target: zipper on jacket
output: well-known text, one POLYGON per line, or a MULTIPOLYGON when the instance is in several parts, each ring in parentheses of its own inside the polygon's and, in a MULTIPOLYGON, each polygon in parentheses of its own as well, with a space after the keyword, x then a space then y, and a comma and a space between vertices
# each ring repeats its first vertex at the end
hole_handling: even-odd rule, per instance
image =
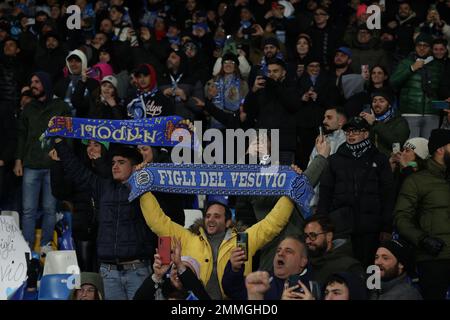
POLYGON ((115 236, 114 253, 114 258, 115 258, 117 262, 119 262, 119 258, 117 256, 117 250, 118 232, 119 224, 120 206, 120 198, 121 186, 119 186, 119 190, 118 198, 119 200, 117 212, 117 217, 116 221, 117 221, 116 225, 115 236))

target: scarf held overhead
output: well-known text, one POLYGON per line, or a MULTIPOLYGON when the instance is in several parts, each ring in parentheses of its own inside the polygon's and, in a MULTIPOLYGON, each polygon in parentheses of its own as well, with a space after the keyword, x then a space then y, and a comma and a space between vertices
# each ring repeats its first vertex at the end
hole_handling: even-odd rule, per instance
MULTIPOLYGON (((191 137, 192 133, 189 129, 187 122, 180 117, 176 116, 149 118, 135 120, 114 120, 92 119, 61 117, 58 116, 53 118, 44 134, 45 137, 61 137, 92 140, 100 142, 108 142, 125 144, 144 145, 167 147, 172 147, 177 145, 183 141, 183 137, 187 134, 186 129, 191 137)), ((198 147, 198 143, 194 143, 194 148, 198 147)), ((184 146, 188 146, 188 143, 183 142, 184 146)))
POLYGON ((288 196, 300 206, 301 211, 305 218, 309 217, 312 213, 309 204, 314 194, 313 188, 304 174, 299 175, 288 166, 276 166, 208 164, 193 165, 189 164, 153 163, 134 173, 128 181, 131 188, 129 202, 146 192, 153 191, 188 194, 233 195, 264 195, 279 196, 284 195, 288 196))

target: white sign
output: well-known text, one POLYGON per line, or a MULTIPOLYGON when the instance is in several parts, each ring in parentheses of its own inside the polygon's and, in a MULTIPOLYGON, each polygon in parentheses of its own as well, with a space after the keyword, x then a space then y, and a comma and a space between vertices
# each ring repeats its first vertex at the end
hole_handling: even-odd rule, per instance
POLYGON ((30 253, 30 250, 22 235, 22 234, 13 217, 7 216, 0 216, 0 300, 6 300, 8 296, 14 292, 23 282, 27 276, 27 264, 25 254, 26 252, 30 253))

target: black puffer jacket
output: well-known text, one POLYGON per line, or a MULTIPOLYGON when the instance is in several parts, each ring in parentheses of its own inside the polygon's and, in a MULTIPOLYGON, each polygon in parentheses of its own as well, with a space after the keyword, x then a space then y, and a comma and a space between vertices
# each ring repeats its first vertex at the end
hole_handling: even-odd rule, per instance
POLYGON ((338 101, 339 93, 330 76, 324 72, 321 72, 318 76, 314 85, 309 74, 305 72, 298 81, 298 84, 300 88, 300 96, 302 96, 312 87, 318 96, 316 101, 310 100, 302 103, 300 110, 296 115, 296 120, 297 126, 304 128, 316 128, 322 124, 325 111, 327 106, 332 105, 338 101))
POLYGON ((295 151, 296 135, 296 131, 295 114, 300 110, 301 102, 299 92, 294 83, 286 81, 278 82, 268 79, 264 88, 254 92, 250 91, 245 100, 244 106, 244 110, 248 115, 249 121, 254 123, 254 127, 262 129, 279 129, 280 140, 280 151, 295 151))
POLYGON ((335 154, 329 157, 329 166, 322 175, 320 185, 320 197, 318 205, 318 213, 328 215, 336 225, 336 232, 341 235, 386 232, 390 232, 392 228, 392 214, 395 195, 393 177, 387 157, 379 152, 373 145, 358 159, 354 158, 346 144, 344 142, 335 154))
POLYGON ((55 147, 62 162, 64 170, 68 177, 80 186, 90 187, 94 197, 97 201, 99 208, 98 219, 97 252, 98 258, 102 262, 116 263, 122 261, 128 261, 138 259, 150 259, 154 251, 153 244, 155 236, 147 226, 143 217, 138 200, 131 202, 128 201, 129 191, 127 185, 115 181, 111 179, 102 179, 84 166, 74 155, 68 146, 63 143, 57 143, 55 147))
POLYGON ((27 80, 27 75, 25 69, 23 65, 18 58, 3 56, 0 61, 0 101, 7 101, 12 103, 15 105, 19 100, 20 92, 20 88, 24 85, 27 80))

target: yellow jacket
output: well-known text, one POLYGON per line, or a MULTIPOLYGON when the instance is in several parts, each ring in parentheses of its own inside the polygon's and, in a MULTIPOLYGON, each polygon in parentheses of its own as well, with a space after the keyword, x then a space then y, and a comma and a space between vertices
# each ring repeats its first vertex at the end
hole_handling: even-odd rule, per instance
MULTIPOLYGON (((156 235, 161 236, 167 236, 176 237, 181 239, 182 255, 194 257, 200 264, 201 281, 206 286, 213 270, 212 260, 213 262, 212 250, 206 236, 204 229, 200 228, 199 234, 193 233, 182 226, 172 221, 161 209, 156 199, 151 192, 149 192, 140 197, 140 203, 143 214, 147 224, 156 235)), ((293 211, 293 202, 288 198, 283 195, 278 201, 272 210, 267 215, 264 219, 247 229, 248 237, 248 261, 245 265, 245 275, 252 271, 251 263, 253 255, 261 248, 268 243, 280 233, 287 223, 293 211)), ((217 273, 220 286, 223 295, 224 295, 221 283, 225 267, 230 258, 232 249, 236 247, 237 230, 229 228, 218 250, 217 265, 217 273)))

